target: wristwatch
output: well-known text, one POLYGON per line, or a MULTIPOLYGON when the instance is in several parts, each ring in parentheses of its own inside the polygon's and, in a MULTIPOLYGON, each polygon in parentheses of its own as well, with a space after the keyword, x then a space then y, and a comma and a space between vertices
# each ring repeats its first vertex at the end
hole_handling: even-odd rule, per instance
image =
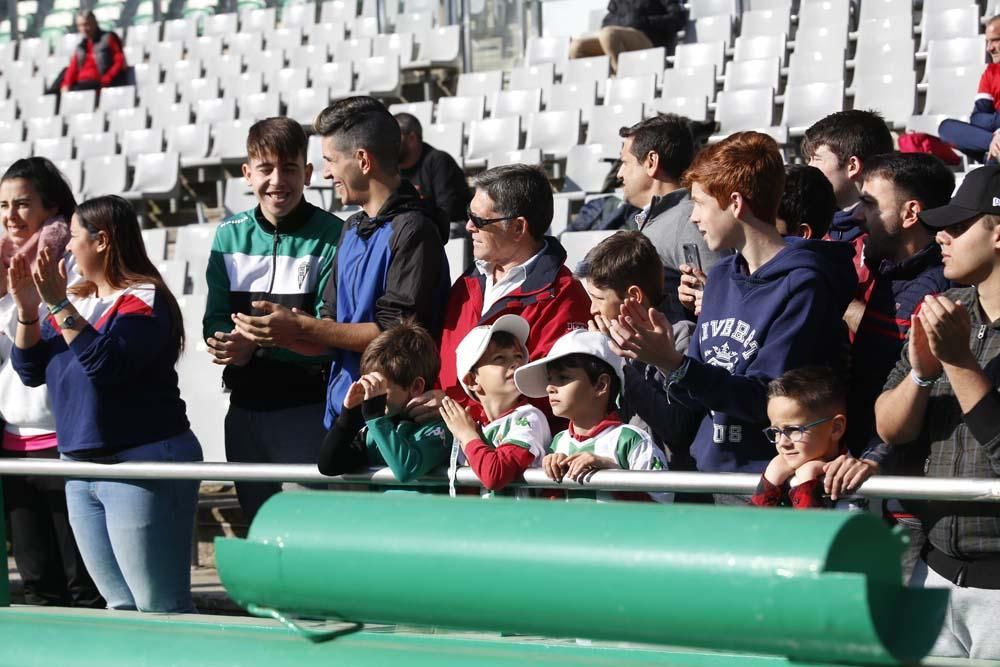
POLYGON ((60 325, 60 329, 74 329, 78 321, 77 317, 71 314, 65 317, 60 325))

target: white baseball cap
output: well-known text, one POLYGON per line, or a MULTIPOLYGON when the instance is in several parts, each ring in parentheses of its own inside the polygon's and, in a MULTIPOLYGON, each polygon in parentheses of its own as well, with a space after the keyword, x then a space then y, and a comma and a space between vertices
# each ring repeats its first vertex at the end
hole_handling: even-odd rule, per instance
POLYGON ((526 343, 530 330, 530 325, 522 316, 511 314, 501 316, 491 324, 478 326, 469 331, 455 349, 457 380, 465 388, 463 379, 479 361, 485 352, 492 337, 495 333, 506 332, 511 334, 520 341, 527 359, 526 343))
POLYGON ((547 395, 548 379, 546 369, 547 364, 560 358, 575 354, 583 354, 595 357, 607 363, 614 370, 620 382, 620 386, 624 389, 624 361, 611 351, 608 337, 600 332, 593 332, 582 329, 577 329, 569 332, 557 340, 546 357, 518 368, 514 376, 516 386, 523 395, 530 397, 543 397, 547 395))

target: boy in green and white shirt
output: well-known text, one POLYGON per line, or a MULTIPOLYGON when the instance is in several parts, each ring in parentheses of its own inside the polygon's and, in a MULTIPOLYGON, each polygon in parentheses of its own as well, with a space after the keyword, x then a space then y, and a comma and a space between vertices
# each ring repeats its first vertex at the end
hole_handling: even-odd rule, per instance
MULTIPOLYGON (((522 475, 527 468, 540 466, 552 436, 545 415, 536 407, 527 402, 514 384, 514 372, 529 358, 525 345, 529 332, 529 322, 517 315, 503 315, 491 325, 480 326, 471 330, 456 348, 456 366, 457 376, 467 394, 478 403, 471 415, 452 399, 445 397, 442 402, 441 416, 454 437, 449 469, 451 495, 456 495, 454 482, 458 466, 469 465, 483 484, 482 496, 489 497, 522 475)), ((517 497, 530 495, 527 489, 517 489, 517 497)))
MULTIPOLYGON (((654 443, 649 434, 633 426, 622 423, 615 409, 618 398, 624 384, 623 360, 611 351, 608 338, 599 332, 576 330, 568 333, 558 340, 544 359, 523 366, 515 372, 515 382, 522 394, 532 397, 548 396, 553 413, 570 421, 569 428, 554 437, 542 467, 551 479, 561 481, 565 476, 582 483, 591 472, 602 469, 659 470, 667 468, 665 455, 654 443)), ((672 502, 672 493, 629 494, 602 491, 587 495, 599 501, 652 499, 658 502, 672 502)))

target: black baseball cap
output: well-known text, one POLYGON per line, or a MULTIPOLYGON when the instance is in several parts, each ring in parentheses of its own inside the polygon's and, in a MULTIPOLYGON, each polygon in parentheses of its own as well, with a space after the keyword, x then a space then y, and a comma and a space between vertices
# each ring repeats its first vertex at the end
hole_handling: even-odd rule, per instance
POLYGON ((1000 215, 1000 166, 983 166, 969 172, 955 194, 947 205, 920 212, 918 216, 921 222, 927 226, 936 229, 942 229, 966 221, 984 214, 1000 215))

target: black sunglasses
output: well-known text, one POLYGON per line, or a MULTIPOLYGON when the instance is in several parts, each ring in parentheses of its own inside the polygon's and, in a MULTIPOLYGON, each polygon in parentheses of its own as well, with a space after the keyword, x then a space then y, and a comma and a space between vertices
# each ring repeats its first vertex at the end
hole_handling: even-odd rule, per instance
POLYGON ((471 208, 467 208, 467 217, 469 221, 471 221, 476 228, 481 229, 487 225, 507 220, 515 219, 515 218, 524 216, 521 214, 517 214, 509 216, 496 218, 482 218, 473 214, 471 208))

